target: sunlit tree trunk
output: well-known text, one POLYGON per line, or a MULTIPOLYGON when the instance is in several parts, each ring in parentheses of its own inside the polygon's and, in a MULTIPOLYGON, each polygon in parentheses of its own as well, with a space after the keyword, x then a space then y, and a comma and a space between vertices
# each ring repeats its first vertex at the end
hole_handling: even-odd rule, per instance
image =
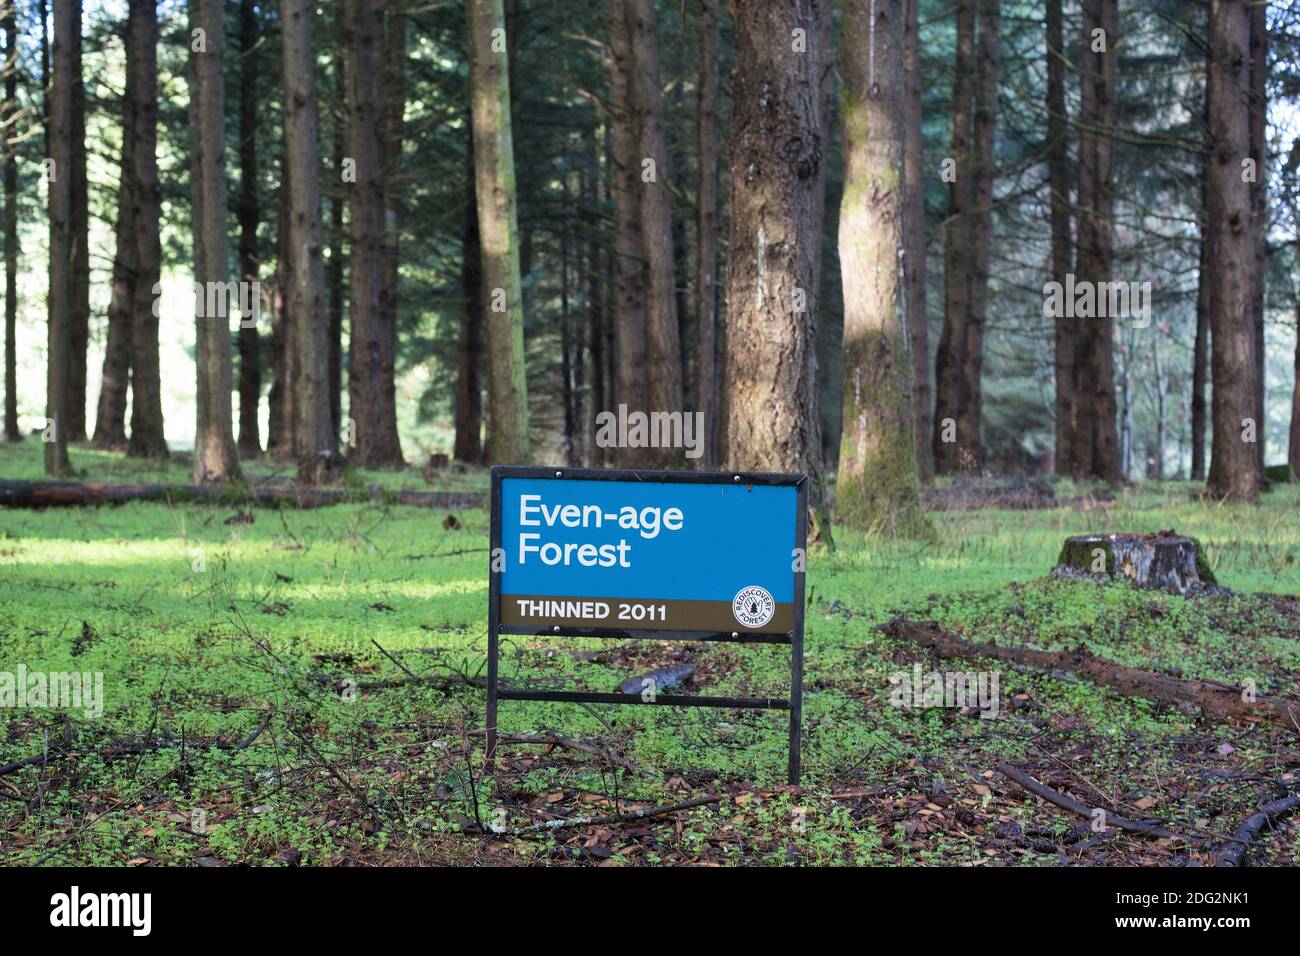
POLYGON ((844 298, 844 410, 836 498, 837 522, 893 534, 917 531, 923 524, 917 477, 911 356, 908 348, 907 283, 905 264, 904 142, 907 110, 904 65, 906 0, 845 0, 841 56, 844 85, 844 187, 839 220, 839 250, 844 298))
POLYGON ((504 35, 504 18, 501 0, 468 0, 470 43, 470 75, 477 199, 487 315, 487 336, 489 356, 489 460, 495 464, 519 464, 530 456, 529 418, 523 344, 523 316, 508 64, 504 35))

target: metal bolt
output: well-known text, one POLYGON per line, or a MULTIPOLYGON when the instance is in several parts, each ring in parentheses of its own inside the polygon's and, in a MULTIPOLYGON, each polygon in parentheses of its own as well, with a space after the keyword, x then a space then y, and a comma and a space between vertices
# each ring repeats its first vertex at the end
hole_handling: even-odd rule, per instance
POLYGON ((739 475, 735 475, 733 479, 736 483, 741 481, 741 476, 739 475))
POLYGON ((739 637, 739 633, 737 632, 732 632, 731 637, 733 638, 737 638, 739 637))
POLYGON ((553 630, 555 633, 559 633, 561 629, 560 626, 556 625, 558 626, 554 626, 553 630))

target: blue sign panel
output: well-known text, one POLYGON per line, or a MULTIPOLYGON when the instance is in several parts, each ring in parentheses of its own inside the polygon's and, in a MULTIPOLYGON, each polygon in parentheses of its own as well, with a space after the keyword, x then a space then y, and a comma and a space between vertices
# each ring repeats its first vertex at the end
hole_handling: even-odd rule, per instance
POLYGON ((499 530, 499 622, 504 625, 716 632, 792 633, 797 571, 803 568, 799 553, 800 489, 795 475, 784 483, 741 483, 731 477, 683 473, 679 481, 657 472, 654 480, 594 478, 583 472, 558 472, 561 477, 513 476, 504 468, 494 508, 499 530))

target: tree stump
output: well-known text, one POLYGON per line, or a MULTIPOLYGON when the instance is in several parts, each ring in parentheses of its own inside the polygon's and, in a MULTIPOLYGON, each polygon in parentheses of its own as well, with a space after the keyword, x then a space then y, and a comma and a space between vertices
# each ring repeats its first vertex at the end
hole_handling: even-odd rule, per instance
POLYGON ((1098 534, 1069 537, 1065 541, 1052 576, 1077 580, 1123 579, 1143 588, 1162 590, 1186 596, 1227 593, 1218 584, 1198 541, 1169 530, 1148 535, 1130 534, 1098 534))

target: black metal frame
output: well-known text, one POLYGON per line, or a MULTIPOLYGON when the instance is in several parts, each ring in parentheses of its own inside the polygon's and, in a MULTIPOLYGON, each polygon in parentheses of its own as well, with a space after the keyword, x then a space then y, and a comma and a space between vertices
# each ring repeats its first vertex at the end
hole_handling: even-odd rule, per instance
POLYGON ((501 545, 500 506, 500 484, 503 477, 717 484, 789 486, 797 487, 796 547, 806 556, 808 487, 806 475, 735 472, 693 472, 512 466, 491 467, 490 518, 488 648, 486 735, 486 758, 494 762, 497 740, 497 712, 499 700, 519 700, 707 707, 790 711, 788 780, 791 785, 799 785, 802 701, 805 571, 795 571, 792 630, 787 634, 563 627, 559 626, 502 625, 499 619, 500 573, 492 570, 492 562, 501 545), (788 644, 792 647, 790 699, 677 695, 658 695, 646 701, 638 694, 629 694, 518 689, 499 687, 499 636, 503 634, 723 642, 743 644, 788 644))

